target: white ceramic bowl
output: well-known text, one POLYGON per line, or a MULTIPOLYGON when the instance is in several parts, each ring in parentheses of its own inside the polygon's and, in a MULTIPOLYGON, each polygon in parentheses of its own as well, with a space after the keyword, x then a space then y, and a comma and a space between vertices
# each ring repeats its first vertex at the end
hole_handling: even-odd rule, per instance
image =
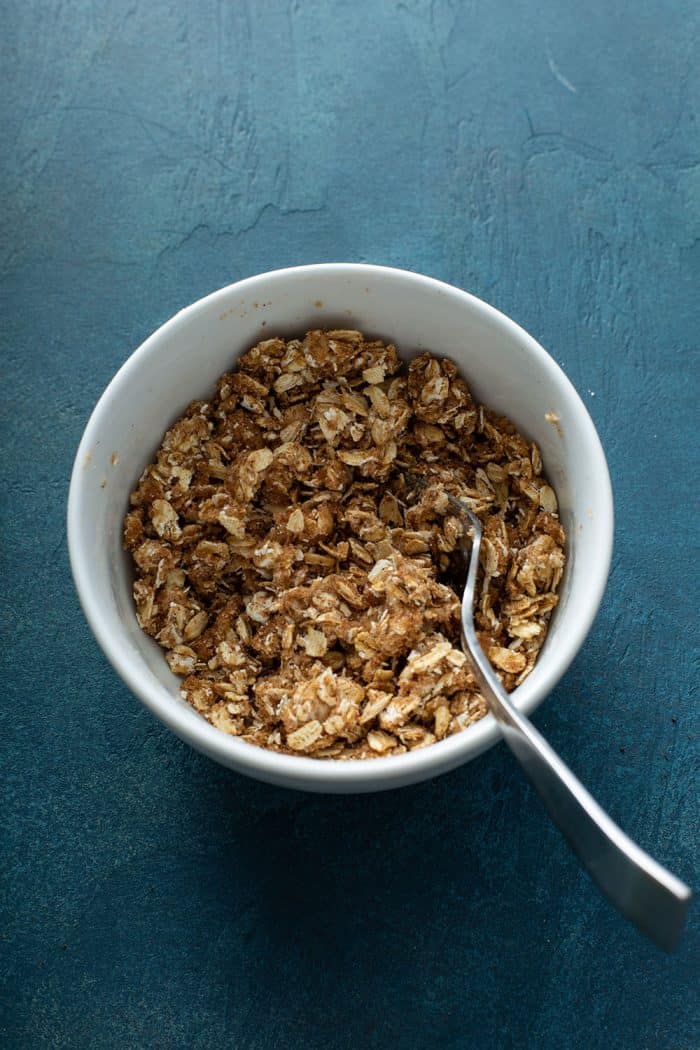
POLYGON ((159 445, 164 432, 192 399, 209 397, 218 376, 230 367, 238 354, 264 337, 298 334, 312 327, 351 327, 394 341, 408 359, 426 348, 451 358, 459 367, 477 399, 508 416, 541 448, 546 473, 558 493, 562 520, 568 535, 568 562, 548 637, 534 671, 512 696, 520 709, 530 713, 557 683, 581 647, 597 611, 608 576, 613 536, 613 504, 607 464, 594 425, 569 380, 542 347, 513 321, 468 293, 427 277, 395 269, 357 264, 322 264, 269 272, 228 286, 187 307, 158 329, 124 364, 101 397, 85 429, 73 469, 68 506, 68 539, 73 575, 85 614, 106 656, 133 692, 177 735, 218 762, 256 778, 289 787, 328 792, 362 792, 403 786, 445 772, 477 756, 499 739, 499 731, 491 715, 457 735, 405 755, 361 761, 322 760, 277 754, 246 743, 215 729, 180 697, 178 679, 169 672, 162 650, 137 626, 132 599, 130 563, 122 548, 122 522, 132 488, 159 445))

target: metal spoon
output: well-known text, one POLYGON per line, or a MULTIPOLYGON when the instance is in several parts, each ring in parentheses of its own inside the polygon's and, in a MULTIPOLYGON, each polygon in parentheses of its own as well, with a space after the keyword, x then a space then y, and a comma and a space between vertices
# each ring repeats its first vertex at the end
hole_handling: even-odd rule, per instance
POLYGON ((552 818, 596 883, 623 915, 666 951, 672 951, 681 935, 692 894, 688 886, 668 871, 631 840, 611 819, 526 717, 515 708, 479 643, 474 626, 473 610, 482 531, 479 520, 464 502, 448 495, 451 506, 471 525, 471 537, 465 533, 460 551, 468 568, 461 607, 463 648, 471 656, 481 692, 500 727, 506 742, 541 797, 552 818))

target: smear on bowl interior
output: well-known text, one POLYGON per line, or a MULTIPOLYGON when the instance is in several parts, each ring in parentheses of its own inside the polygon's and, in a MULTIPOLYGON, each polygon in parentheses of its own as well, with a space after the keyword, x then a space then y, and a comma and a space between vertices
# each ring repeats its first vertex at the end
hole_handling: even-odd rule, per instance
POLYGON ((125 544, 135 564, 134 595, 139 626, 159 642, 188 702, 218 729, 272 750, 324 758, 364 758, 404 753, 458 732, 487 713, 460 642, 459 599, 449 584, 463 527, 443 494, 447 491, 466 501, 483 523, 481 580, 476 622, 483 648, 509 691, 530 674, 543 644, 565 562, 564 539, 554 491, 543 476, 540 452, 507 420, 475 402, 453 363, 426 352, 406 364, 391 344, 365 339, 360 332, 313 330, 302 339, 267 339, 246 352, 218 382, 210 400, 195 401, 166 433, 153 463, 145 467, 124 523, 125 544), (413 490, 407 478, 417 474, 423 483, 413 490))

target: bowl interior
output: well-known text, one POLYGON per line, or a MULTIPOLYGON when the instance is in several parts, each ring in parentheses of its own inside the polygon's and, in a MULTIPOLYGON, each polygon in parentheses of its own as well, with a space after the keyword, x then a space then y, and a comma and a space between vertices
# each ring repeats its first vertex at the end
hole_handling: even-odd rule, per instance
POLYGON ((514 695, 521 709, 529 710, 553 687, 581 645, 597 609, 607 576, 612 534, 612 508, 607 467, 593 424, 571 384, 543 349, 513 322, 468 294, 421 276, 377 267, 338 264, 273 272, 230 286, 183 310, 146 341, 121 369, 101 399, 87 427, 76 459, 69 503, 69 543, 76 582, 88 619, 109 658, 133 690, 174 730, 217 759, 280 783, 295 782, 297 769, 305 787, 308 776, 328 782, 329 767, 344 767, 337 784, 384 786, 429 775, 474 756, 498 736, 491 718, 425 751, 369 762, 323 762, 263 752, 212 728, 179 697, 178 681, 169 671, 160 648, 137 627, 131 593, 131 569, 121 544, 121 529, 130 491, 161 441, 164 432, 192 399, 209 397, 218 376, 231 367, 237 355, 264 337, 295 335, 313 327, 355 328, 394 342, 407 360, 426 348, 455 361, 477 399, 511 418, 541 449, 545 470, 557 493, 568 538, 568 561, 557 610, 536 668, 514 695))

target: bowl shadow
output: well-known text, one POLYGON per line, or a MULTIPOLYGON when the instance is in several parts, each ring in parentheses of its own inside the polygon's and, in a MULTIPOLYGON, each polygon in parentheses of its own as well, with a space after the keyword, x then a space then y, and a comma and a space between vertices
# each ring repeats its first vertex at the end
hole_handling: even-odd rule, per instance
MULTIPOLYGON (((223 833, 215 862, 236 891, 227 895, 220 920, 233 937, 241 930, 241 888, 245 888, 248 981, 264 984, 266 1009, 286 1028, 304 1024, 305 1010, 337 1031, 353 1032, 346 1045, 370 1045, 390 1039, 393 1045, 450 1045, 463 1031, 466 996, 470 1012, 487 1015, 502 1008, 494 979, 500 974, 533 995, 538 978, 529 947, 562 924, 565 896, 551 871, 560 865, 571 884, 579 879, 575 863, 567 864, 565 847, 551 843, 559 837, 544 816, 537 798, 502 745, 455 772, 422 784, 376 795, 322 796, 271 788, 227 773, 218 793, 223 833), (554 854, 549 869, 542 862, 543 853, 554 854)), ((231 980, 240 978, 240 960, 232 963, 231 980)), ((311 1028, 304 1037, 305 1045, 316 1045, 311 1028)))

